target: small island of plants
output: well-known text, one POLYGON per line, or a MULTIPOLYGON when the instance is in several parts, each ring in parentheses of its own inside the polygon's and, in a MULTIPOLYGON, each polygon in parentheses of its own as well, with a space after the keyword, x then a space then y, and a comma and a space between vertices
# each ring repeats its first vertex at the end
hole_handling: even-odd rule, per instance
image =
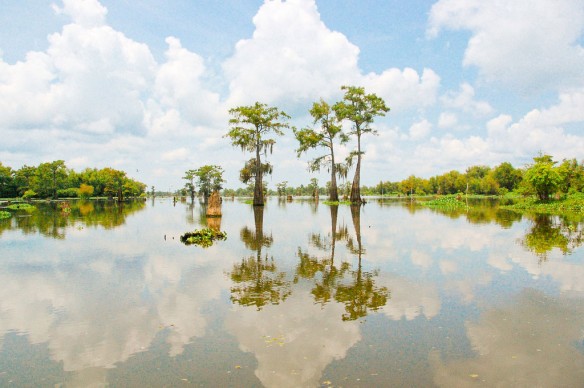
POLYGON ((227 236, 225 232, 218 231, 208 228, 203 229, 194 231, 195 232, 188 232, 180 236, 180 241, 186 245, 195 245, 200 246, 205 248, 211 246, 217 240, 226 240, 227 236))

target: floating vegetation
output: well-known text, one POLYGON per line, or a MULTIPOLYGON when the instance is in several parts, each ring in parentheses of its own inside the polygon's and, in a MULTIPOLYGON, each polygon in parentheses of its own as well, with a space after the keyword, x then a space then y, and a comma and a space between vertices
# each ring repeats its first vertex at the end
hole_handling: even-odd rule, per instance
POLYGON ((24 210, 28 212, 36 210, 36 207, 27 203, 16 203, 8 206, 7 207, 8 209, 15 210, 24 210))
POLYGON ((460 200, 453 196, 443 196, 436 199, 424 202, 420 202, 420 204, 433 208, 444 209, 458 209, 467 207, 466 203, 460 200))
POLYGON ((351 202, 349 201, 332 201, 326 200, 322 202, 325 205, 335 206, 338 205, 351 205, 351 202))
POLYGON ((523 211, 536 213, 553 214, 574 214, 572 213, 580 214, 584 213, 584 193, 576 193, 571 195, 570 195, 563 199, 542 201, 532 197, 520 200, 516 203, 512 205, 501 206, 501 208, 517 211, 523 211))
POLYGON ((7 219, 11 217, 11 213, 9 212, 4 211, 0 211, 0 220, 5 219, 7 219))
POLYGON ((180 236, 180 241, 186 245, 197 245, 205 248, 209 247, 213 244, 215 240, 226 240, 227 236, 225 232, 218 231, 208 228, 204 228, 206 229, 197 230, 193 232, 188 232, 180 236))

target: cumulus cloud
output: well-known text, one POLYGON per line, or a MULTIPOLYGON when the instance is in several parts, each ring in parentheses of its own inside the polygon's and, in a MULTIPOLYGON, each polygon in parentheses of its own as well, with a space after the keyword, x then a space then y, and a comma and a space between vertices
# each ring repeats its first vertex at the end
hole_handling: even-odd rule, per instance
POLYGON ((458 118, 456 114, 449 112, 442 112, 439 117, 438 122, 438 127, 441 128, 451 128, 455 127, 458 123, 458 118))
POLYGON ((395 68, 387 69, 380 74, 374 73, 363 75, 358 66, 359 49, 340 32, 330 30, 322 21, 314 0, 291 0, 287 1, 272 1, 264 3, 253 20, 256 28, 252 38, 238 41, 235 54, 224 63, 225 74, 231 84, 229 102, 233 104, 248 103, 259 100, 277 104, 293 101, 305 103, 322 97, 327 98, 340 95, 340 86, 346 84, 363 86, 369 91, 379 94, 395 109, 404 109, 429 105, 434 102, 440 81, 439 76, 430 69, 424 69, 421 76, 416 70, 409 68, 402 70, 395 68))
POLYGON ((570 158, 580 154, 584 146, 584 136, 569 133, 564 130, 563 125, 584 121, 584 93, 579 92, 561 94, 559 103, 546 109, 533 109, 515 123, 510 115, 501 115, 491 120, 487 123, 489 145, 493 152, 505 154, 520 153, 526 156, 534 155, 543 148, 545 152, 551 153, 557 158, 570 158))
POLYGON ((413 140, 419 140, 425 138, 430 132, 432 128, 432 124, 427 120, 425 119, 421 121, 414 123, 409 129, 410 139, 413 140))
POLYGON ((183 48, 179 39, 170 37, 165 40, 169 47, 165 54, 167 61, 160 66, 157 72, 154 87, 154 98, 150 101, 154 120, 170 115, 181 119, 166 128, 173 130, 181 126, 180 120, 186 121, 186 125, 197 123, 202 124, 213 124, 219 119, 224 118, 222 113, 222 106, 219 101, 219 94, 210 91, 203 85, 202 80, 205 76, 206 70, 203 58, 198 55, 183 48))
POLYGON ((433 5, 429 18, 428 37, 436 37, 441 30, 470 30, 472 35, 465 52, 463 64, 467 66, 477 66, 481 74, 488 80, 501 81, 511 86, 521 88, 525 91, 572 87, 575 82, 581 86, 584 82, 584 49, 578 42, 584 30, 584 3, 578 0, 559 0, 519 1, 510 2, 502 0, 488 1, 473 0, 469 1, 451 0, 442 0, 433 5))
POLYGON ((487 115, 492 113, 493 109, 489 103, 485 101, 476 101, 474 98, 475 92, 473 87, 470 84, 466 83, 461 84, 459 92, 454 92, 450 91, 440 98, 443 105, 448 108, 452 108, 456 109, 479 116, 487 115))
POLYGON ((432 69, 423 69, 421 76, 413 68, 406 68, 403 70, 393 68, 384 71, 381 74, 371 73, 365 76, 362 82, 366 89, 376 93, 387 101, 388 105, 395 111, 401 111, 409 109, 418 109, 430 106, 434 104, 436 99, 436 95, 440 85, 440 78, 432 69))
POLYGON ((256 27, 252 38, 238 41, 235 54, 224 63, 225 74, 230 81, 230 101, 234 104, 254 102, 250 99, 275 103, 290 99, 314 99, 321 96, 327 98, 344 83, 354 84, 359 74, 357 63, 359 49, 342 34, 328 29, 321 20, 315 2, 310 0, 266 1, 261 7, 253 20, 256 27))
POLYGON ((74 23, 87 27, 93 27, 103 25, 105 22, 105 18, 107 14, 107 9, 96 0, 63 0, 63 7, 60 7, 54 4, 52 6, 54 11, 58 14, 63 14, 68 16, 72 19, 74 23))

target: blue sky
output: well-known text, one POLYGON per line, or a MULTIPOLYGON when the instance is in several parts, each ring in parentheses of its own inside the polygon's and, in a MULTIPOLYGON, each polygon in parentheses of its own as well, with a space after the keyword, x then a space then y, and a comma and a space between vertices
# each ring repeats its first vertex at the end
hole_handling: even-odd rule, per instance
MULTIPOLYGON (((340 85, 359 85, 385 99, 392 111, 375 122, 380 135, 364 138, 365 155, 361 182, 369 186, 383 180, 398 181, 411 174, 426 177, 478 164, 494 166, 506 160, 521 167, 541 150, 557 158, 584 158, 584 2, 577 0, 504 1, 500 0, 380 1, 320 0, 257 1, 117 0, 26 0, 0 3, 0 162, 15 168, 63 158, 70 169, 111 166, 160 189, 180 188, 184 171, 207 164, 220 164, 226 171, 227 187, 239 187, 238 171, 249 156, 232 147, 223 136, 228 131, 229 108, 259 101, 281 108, 293 117, 292 126, 310 126, 309 107, 322 97, 332 104, 341 98, 340 85)), ((296 159, 295 141, 290 130, 278 143, 269 159, 275 166, 269 185, 286 180, 292 185, 307 184, 311 177, 305 166, 311 155, 296 159)), ((339 149, 341 155, 349 154, 355 142, 339 149)), ((328 178, 325 172, 316 175, 323 185, 328 178)))

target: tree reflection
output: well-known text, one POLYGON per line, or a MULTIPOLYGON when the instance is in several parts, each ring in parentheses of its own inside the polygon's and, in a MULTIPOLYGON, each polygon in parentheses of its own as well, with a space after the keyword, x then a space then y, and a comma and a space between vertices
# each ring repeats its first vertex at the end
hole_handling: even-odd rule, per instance
POLYGON ((493 222, 505 228, 510 228, 514 222, 520 221, 522 218, 522 214, 520 213, 499 208, 499 202, 486 199, 466 199, 467 203, 467 206, 463 208, 431 208, 430 210, 435 213, 439 213, 452 219, 457 219, 461 217, 465 217, 467 221, 473 224, 488 224, 493 222))
POLYGON ((319 235, 311 235, 311 243, 322 250, 330 249, 330 257, 322 260, 310 255, 299 248, 298 253, 300 261, 297 267, 296 275, 308 279, 317 279, 311 292, 316 302, 325 305, 333 299, 345 305, 345 312, 342 316, 342 321, 350 321, 358 319, 367 315, 368 311, 376 311, 385 305, 390 294, 386 287, 379 287, 375 285, 374 277, 378 276, 377 272, 371 272, 363 271, 361 258, 365 251, 362 245, 360 222, 360 206, 351 206, 351 212, 355 233, 355 239, 351 238, 346 227, 337 231, 336 225, 337 221, 338 207, 331 205, 331 225, 330 242, 324 239, 319 235), (335 265, 335 247, 338 239, 343 239, 351 253, 358 256, 358 264, 355 271, 348 262, 342 262, 339 267, 335 265), (316 275, 320 273, 320 278, 316 275))
POLYGON ((279 272, 273 258, 266 253, 263 258, 262 248, 271 246, 273 242, 272 235, 264 235, 263 228, 263 217, 264 207, 253 206, 254 214, 255 230, 251 230, 247 226, 243 228, 240 233, 241 238, 247 248, 256 252, 255 256, 251 256, 242 259, 241 263, 235 264, 230 274, 231 279, 235 284, 231 289, 231 302, 246 306, 256 306, 258 311, 267 304, 278 304, 289 296, 291 292, 291 284, 286 278, 286 272, 279 272))
POLYGON ((569 222, 558 217, 540 214, 534 217, 532 226, 520 243, 529 250, 533 252, 540 258, 540 262, 547 261, 549 252, 556 248, 560 250, 564 255, 569 254, 576 248, 582 244, 584 240, 584 230, 580 224, 576 222, 569 222))
POLYGON ((351 205, 351 213, 357 241, 356 247, 350 239, 348 245, 352 252, 358 255, 358 266, 356 271, 350 271, 352 280, 347 284, 344 283, 338 286, 335 298, 338 302, 344 303, 346 312, 342 317, 343 321, 351 320, 355 320, 365 316, 369 310, 376 311, 386 304, 390 294, 386 287, 379 287, 375 285, 374 277, 378 276, 377 271, 373 272, 367 272, 362 270, 362 255, 366 252, 362 245, 360 219, 361 206, 355 205, 351 205))
POLYGON ((14 213, 12 218, 0 224, 0 230, 20 229, 24 234, 40 234, 47 237, 58 239, 65 239, 67 228, 77 225, 90 227, 95 226, 100 226, 106 229, 112 229, 125 224, 126 216, 145 208, 145 201, 134 201, 122 203, 98 201, 87 201, 79 200, 70 202, 70 213, 63 213, 57 204, 62 202, 40 203, 35 204, 36 209, 32 211, 18 211, 14 213))

